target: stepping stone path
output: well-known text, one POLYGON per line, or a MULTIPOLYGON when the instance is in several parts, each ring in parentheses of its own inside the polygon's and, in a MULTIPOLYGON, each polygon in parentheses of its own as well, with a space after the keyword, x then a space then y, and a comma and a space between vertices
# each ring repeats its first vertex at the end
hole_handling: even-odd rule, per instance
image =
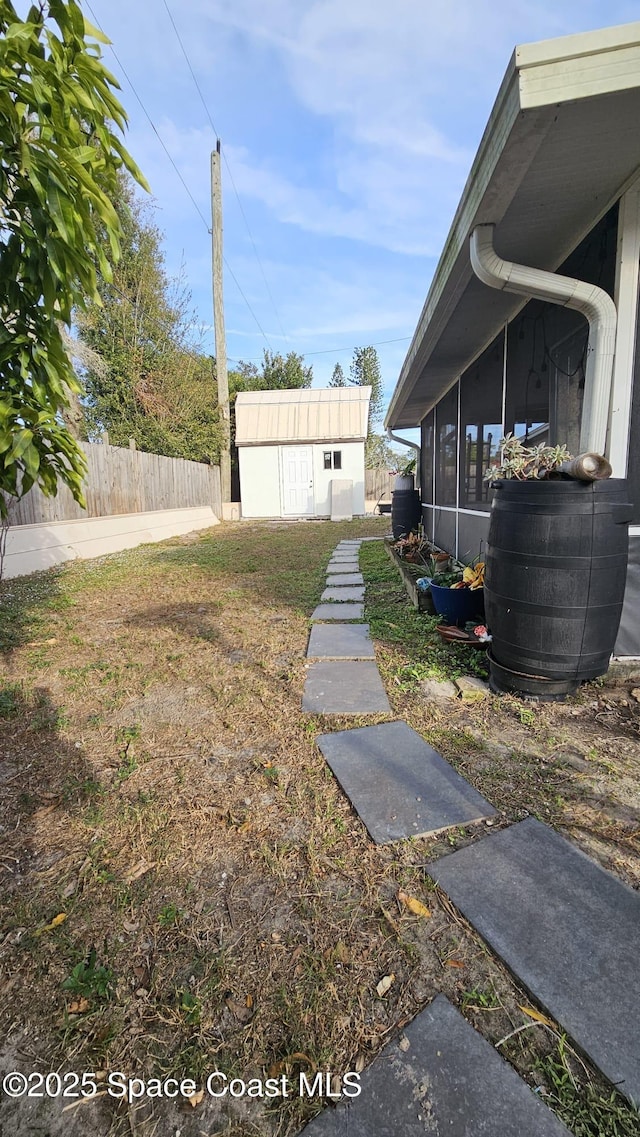
POLYGON ((494 816, 496 812, 487 801, 405 722, 392 722, 323 735, 317 740, 320 750, 376 843, 381 844, 405 838, 430 835, 450 826, 464 825, 494 816))
POLYGON ((343 586, 335 588, 326 588, 321 595, 321 602, 332 601, 340 603, 349 602, 360 602, 364 600, 365 591, 364 586, 343 586))
POLYGON ((618 1089, 633 1102, 640 1105, 640 986, 638 982, 638 954, 640 943, 640 896, 550 828, 530 817, 526 820, 435 862, 429 873, 535 997, 618 1089))
POLYGON ((321 624, 317 623, 312 627, 307 654, 307 658, 324 659, 375 659, 374 647, 369 635, 369 624, 321 624))
POLYGON ((387 1045, 381 1054, 361 1076, 361 1095, 348 1101, 344 1098, 335 1109, 326 1109, 303 1130, 304 1137, 424 1137, 428 1134, 439 1137, 569 1137, 569 1132, 564 1126, 488 1042, 474 1030, 444 996, 440 995, 405 1028, 401 1038, 387 1045))
POLYGON ((303 696, 302 710, 318 714, 345 714, 389 713, 390 707, 375 661, 353 661, 316 662, 311 665, 308 672, 303 696))
MULTIPOLYGON (((640 938, 640 897, 550 828, 530 818, 433 863, 431 875, 537 1000, 611 1081, 637 1106, 640 1101, 640 990, 637 961, 640 938)), ((569 1132, 517 1074, 444 998, 439 995, 361 1075, 362 1094, 323 1111, 304 1131, 306 1137, 421 1137, 426 1133, 472 1137, 565 1137, 569 1132)), ((489 803, 405 722, 389 722, 321 735, 318 746, 377 845, 490 818, 495 812, 489 803)), ((303 711, 325 715, 365 715, 391 712, 366 624, 343 622, 350 618, 361 620, 365 583, 356 563, 361 541, 341 541, 331 557, 321 604, 315 609, 307 656, 310 660, 302 702, 303 711)))
POLYGON ((363 603, 324 603, 317 606, 311 617, 312 622, 340 620, 362 620, 363 616, 363 603))
POLYGON ((354 571, 349 573, 341 573, 331 574, 327 576, 327 587, 355 586, 364 584, 363 575, 359 572, 354 571))

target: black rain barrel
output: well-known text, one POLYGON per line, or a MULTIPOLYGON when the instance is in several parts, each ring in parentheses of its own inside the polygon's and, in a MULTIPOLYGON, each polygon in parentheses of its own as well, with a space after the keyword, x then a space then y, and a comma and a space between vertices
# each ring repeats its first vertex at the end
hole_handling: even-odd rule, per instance
POLYGON ((492 689, 544 699, 562 699, 577 689, 579 683, 607 672, 618 629, 625 590, 628 550, 628 526, 632 512, 625 479, 609 479, 589 483, 572 480, 506 480, 494 482, 486 562, 484 594, 487 623, 492 636, 490 663, 492 689))
POLYGON ((412 489, 407 491, 394 490, 392 494, 391 518, 393 538, 397 540, 413 531, 417 531, 421 518, 421 506, 420 495, 417 490, 412 489))

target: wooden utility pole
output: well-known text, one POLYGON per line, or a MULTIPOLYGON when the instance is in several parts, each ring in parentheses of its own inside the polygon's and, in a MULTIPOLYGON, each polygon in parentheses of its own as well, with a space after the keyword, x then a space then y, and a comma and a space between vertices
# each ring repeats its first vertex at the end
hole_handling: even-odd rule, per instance
POLYGON ((221 491, 222 502, 229 502, 231 498, 230 414, 223 298, 222 204, 220 139, 217 139, 216 150, 211 153, 211 197, 212 219, 212 278, 217 384, 217 390, 222 429, 222 443, 220 459, 221 491))

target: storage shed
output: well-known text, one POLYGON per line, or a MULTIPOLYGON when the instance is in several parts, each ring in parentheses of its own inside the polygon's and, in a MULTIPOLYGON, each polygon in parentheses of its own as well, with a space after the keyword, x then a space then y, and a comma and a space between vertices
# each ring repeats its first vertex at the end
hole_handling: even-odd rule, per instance
POLYGON ((640 350, 638 298, 640 235, 640 22, 518 47, 512 56, 456 213, 386 416, 389 429, 421 426, 421 494, 425 530, 439 546, 465 560, 477 556, 488 533, 491 493, 484 476, 506 432, 534 443, 565 444, 575 454, 586 449, 607 453, 615 477, 627 477, 633 509, 625 602, 615 654, 640 657, 640 350), (551 299, 556 284, 545 282, 538 270, 573 279, 564 300, 551 299))
POLYGON ((309 517, 342 519, 365 514, 365 444, 371 387, 352 386, 341 388, 255 391, 239 393, 236 400, 236 444, 238 449, 242 513, 244 518, 300 518, 309 517))

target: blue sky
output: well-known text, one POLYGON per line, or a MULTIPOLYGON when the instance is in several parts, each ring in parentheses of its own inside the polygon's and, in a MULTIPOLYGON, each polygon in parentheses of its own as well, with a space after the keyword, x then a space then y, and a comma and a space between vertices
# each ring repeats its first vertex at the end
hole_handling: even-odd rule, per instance
POLYGON ((377 343, 388 401, 393 390, 474 155, 514 45, 638 19, 638 4, 618 0, 466 0, 456 3, 410 0, 119 0, 82 0, 86 14, 110 36, 120 63, 105 46, 105 62, 119 78, 130 125, 126 142, 152 186, 170 274, 184 268, 198 320, 206 327, 204 347, 212 351, 209 164, 217 130, 223 146, 224 253, 246 301, 227 270, 224 284, 228 356, 259 362, 264 348, 301 352, 314 368, 314 386, 327 385, 336 361, 347 371, 354 346, 377 343), (192 202, 138 102, 132 84, 196 202, 192 202), (169 16, 175 23, 208 110, 203 105, 169 16))

